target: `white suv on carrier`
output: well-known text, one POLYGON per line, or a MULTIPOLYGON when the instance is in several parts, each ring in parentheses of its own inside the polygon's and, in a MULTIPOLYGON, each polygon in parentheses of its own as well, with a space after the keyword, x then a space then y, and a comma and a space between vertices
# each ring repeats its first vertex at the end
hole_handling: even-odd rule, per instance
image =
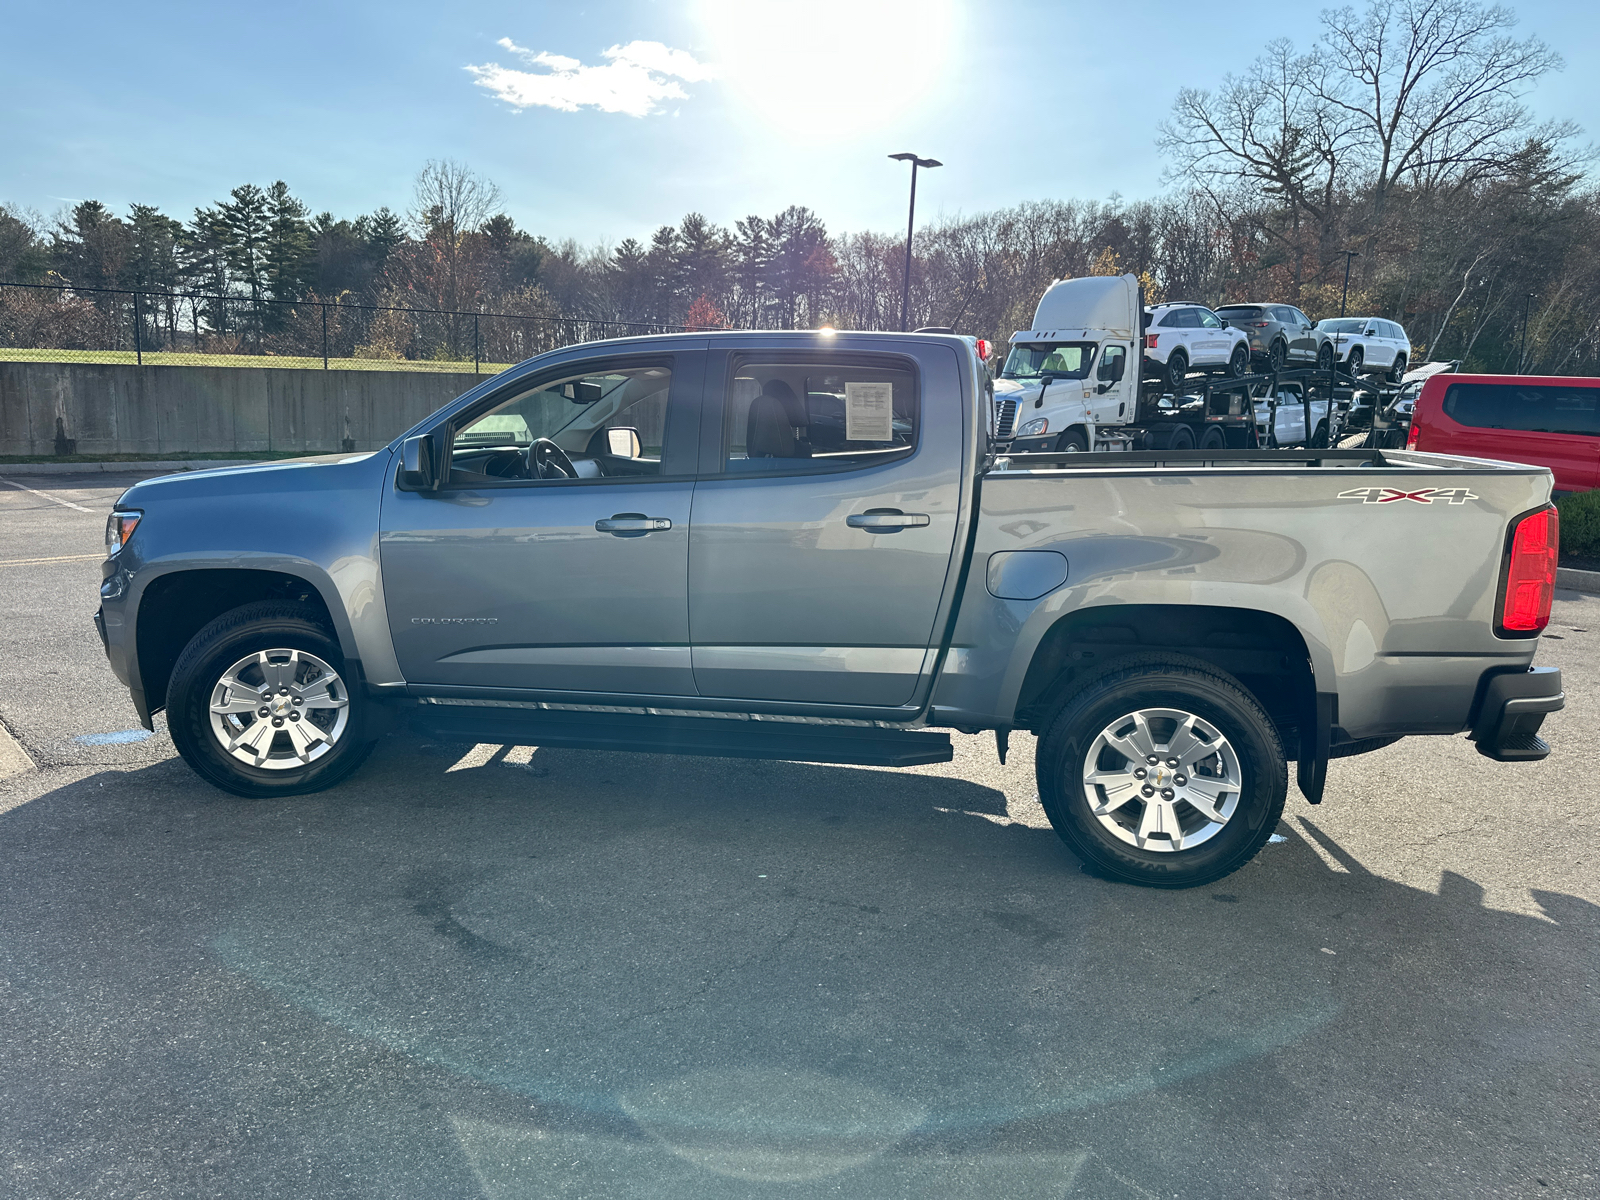
POLYGON ((1338 362, 1346 373, 1353 376, 1365 373, 1384 373, 1390 382, 1401 383, 1407 369, 1411 348, 1407 332, 1398 323, 1378 318, 1343 317, 1325 319, 1318 322, 1316 328, 1332 336, 1338 362))
POLYGON ((1185 389, 1185 378, 1190 371, 1221 369, 1231 376, 1245 375, 1250 367, 1251 351, 1247 332, 1231 326, 1208 307, 1188 302, 1174 302, 1147 307, 1143 356, 1148 374, 1159 375, 1170 392, 1180 395, 1185 389))

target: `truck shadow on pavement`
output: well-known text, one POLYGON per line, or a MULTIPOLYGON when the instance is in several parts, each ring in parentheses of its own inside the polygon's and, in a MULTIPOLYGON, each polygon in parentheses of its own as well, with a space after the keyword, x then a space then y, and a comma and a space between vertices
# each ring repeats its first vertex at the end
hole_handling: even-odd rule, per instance
POLYGON ((864 769, 539 750, 520 762, 393 744, 337 791, 285 801, 244 801, 203 786, 176 761, 74 781, 0 817, 0 1086, 20 1194, 226 1193, 525 1197, 1462 1195, 1592 1195, 1600 907, 1570 895, 1534 892, 1543 918, 1485 909, 1477 884, 1447 872, 1434 893, 1373 875, 1311 821, 1239 873, 1207 889, 1157 893, 1087 876, 1049 830, 1003 823, 1005 795, 965 779, 864 769))

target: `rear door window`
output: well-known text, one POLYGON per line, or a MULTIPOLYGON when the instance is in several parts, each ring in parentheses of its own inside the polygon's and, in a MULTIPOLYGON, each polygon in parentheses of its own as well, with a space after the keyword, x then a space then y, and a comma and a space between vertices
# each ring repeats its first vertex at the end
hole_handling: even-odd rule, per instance
POLYGON ((1457 383, 1449 387, 1442 406, 1445 414, 1461 425, 1479 428, 1600 436, 1600 388, 1557 387, 1511 384, 1457 383))
POLYGON ((876 465, 911 454, 917 442, 919 413, 916 377, 911 369, 888 360, 866 365, 819 356, 795 361, 742 360, 736 363, 729 383, 724 418, 724 472, 824 472, 876 465))

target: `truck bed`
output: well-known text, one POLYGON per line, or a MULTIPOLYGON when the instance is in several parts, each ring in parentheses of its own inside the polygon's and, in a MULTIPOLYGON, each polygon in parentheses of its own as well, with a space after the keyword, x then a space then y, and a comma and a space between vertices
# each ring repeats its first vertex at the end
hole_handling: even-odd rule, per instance
POLYGON ((1367 450, 1153 452, 1002 455, 981 478, 972 560, 935 706, 950 724, 991 722, 1014 712, 1023 725, 1040 683, 1016 665, 1041 661, 1058 670, 1131 650, 1180 647, 1240 674, 1310 669, 1317 694, 1336 698, 1335 740, 1463 731, 1485 672, 1528 667, 1538 639, 1496 637, 1497 592, 1509 522, 1549 502, 1551 478, 1542 468, 1421 453, 1367 450), (1047 636, 1062 642, 1055 654, 1034 655, 1047 636))

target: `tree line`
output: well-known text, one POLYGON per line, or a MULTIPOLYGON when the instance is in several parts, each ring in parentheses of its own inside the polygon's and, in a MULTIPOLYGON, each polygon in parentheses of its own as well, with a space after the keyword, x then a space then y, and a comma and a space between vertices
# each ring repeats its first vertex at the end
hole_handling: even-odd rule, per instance
MULTIPOLYGON (((1535 122, 1522 99, 1560 60, 1537 38, 1516 39, 1510 10, 1469 0, 1375 0, 1364 11, 1327 11, 1318 41, 1303 52, 1280 40, 1213 91, 1184 90, 1158 133, 1169 188, 1152 200, 1041 200, 923 225, 912 242, 911 321, 1000 340, 1029 325, 1038 297, 1054 278, 1133 271, 1152 300, 1292 302, 1317 319, 1341 311, 1400 320, 1420 357, 1460 359, 1478 370, 1600 372, 1600 267, 1588 248, 1600 241, 1600 195, 1586 171, 1592 157, 1571 125, 1535 122)), ((418 175, 410 208, 346 218, 312 213, 285 183, 241 186, 184 222, 141 204, 120 215, 87 200, 50 221, 0 207, 0 279, 236 297, 230 301, 153 301, 143 317, 149 342, 193 340, 282 353, 300 352, 315 335, 310 306, 335 304, 580 319, 603 334, 638 327, 895 328, 906 252, 903 234, 833 231, 801 205, 721 226, 694 212, 644 238, 587 246, 528 233, 507 215, 498 188, 458 162, 431 162, 418 175)), ((384 357, 462 357, 463 321, 339 311, 335 331, 349 352, 384 357)), ((22 299, 0 288, 0 338, 92 339, 115 306, 87 291, 22 299)), ((565 333, 553 323, 534 333, 502 322, 503 359, 544 348, 565 333)))

